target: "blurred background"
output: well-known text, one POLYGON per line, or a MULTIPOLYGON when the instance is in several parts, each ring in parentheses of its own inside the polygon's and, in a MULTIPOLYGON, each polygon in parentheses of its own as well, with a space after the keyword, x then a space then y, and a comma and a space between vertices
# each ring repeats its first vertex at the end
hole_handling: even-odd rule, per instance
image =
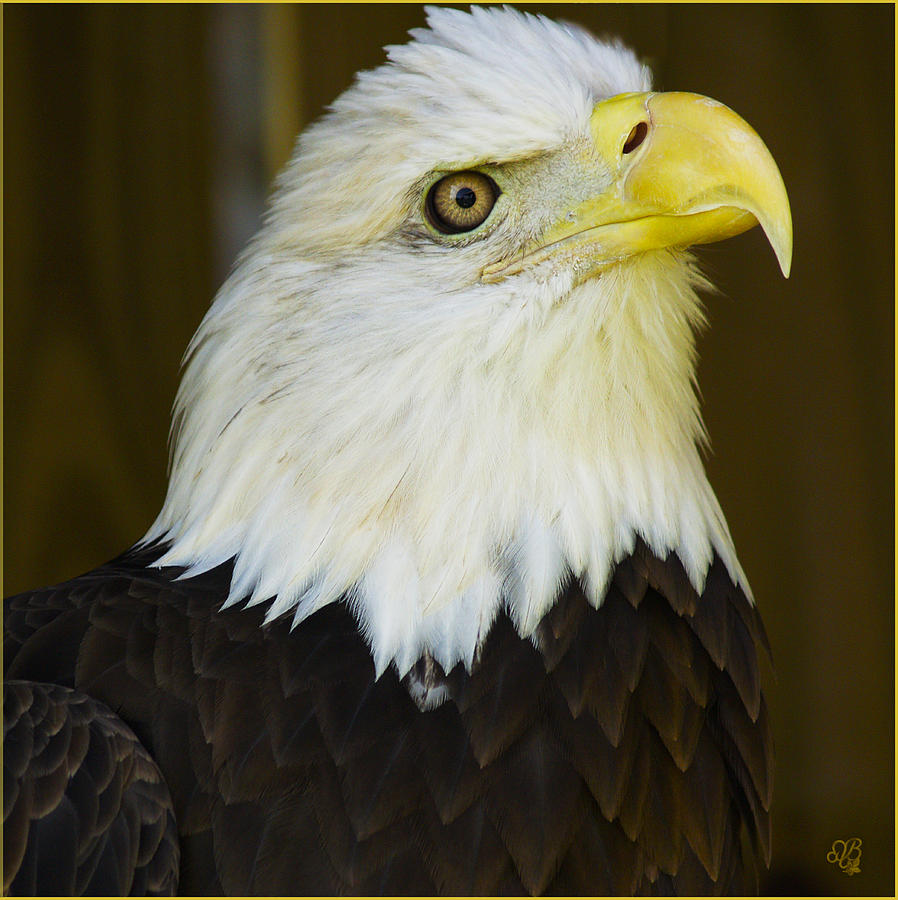
MULTIPOLYGON (((775 670, 767 679, 778 752, 774 817, 774 861, 764 891, 777 894, 894 895, 894 170, 894 10, 892 5, 613 5, 524 6, 622 38, 654 67, 657 88, 703 92, 734 108, 761 133, 779 164, 794 207, 795 250, 792 278, 785 282, 759 229, 699 253, 722 295, 708 298, 711 329, 700 339, 702 403, 714 450, 707 465, 771 636, 775 670), (835 840, 863 839, 860 873, 848 877, 825 858, 835 840)), ((296 133, 352 82, 353 72, 380 64, 383 44, 403 42, 408 29, 425 22, 421 6, 411 5, 196 6, 8 5, 4 8, 4 377, 3 574, 6 594, 71 577, 114 556, 144 533, 161 504, 165 488, 167 430, 181 354, 238 251, 257 227, 271 179, 288 156, 296 133)))

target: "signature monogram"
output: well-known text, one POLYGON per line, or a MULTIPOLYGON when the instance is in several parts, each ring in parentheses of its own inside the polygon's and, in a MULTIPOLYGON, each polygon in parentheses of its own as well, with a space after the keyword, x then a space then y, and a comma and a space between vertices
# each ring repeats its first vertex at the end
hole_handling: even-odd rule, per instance
POLYGON ((838 865, 843 872, 848 875, 853 875, 860 872, 859 862, 861 855, 862 839, 854 838, 847 841, 843 840, 834 840, 831 849, 827 854, 827 861, 838 865))

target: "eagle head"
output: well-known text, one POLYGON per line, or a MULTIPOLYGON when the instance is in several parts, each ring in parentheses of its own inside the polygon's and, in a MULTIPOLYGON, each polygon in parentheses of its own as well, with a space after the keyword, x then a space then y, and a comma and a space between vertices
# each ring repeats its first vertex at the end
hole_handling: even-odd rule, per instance
POLYGON ((497 613, 505 608, 522 637, 530 636, 568 578, 577 578, 598 607, 614 566, 641 539, 661 558, 675 550, 698 591, 715 552, 747 592, 748 588, 700 457, 704 435, 695 390, 695 330, 703 321, 697 288, 707 287, 687 247, 732 236, 760 222, 786 275, 791 255, 791 220, 786 192, 771 156, 753 130, 723 104, 692 94, 651 92, 650 73, 629 50, 568 25, 507 9, 428 9, 428 28, 413 30, 411 43, 387 48, 388 62, 358 79, 303 136, 280 177, 266 220, 211 306, 189 347, 174 415, 170 482, 165 504, 145 540, 165 542, 158 565, 185 565, 187 576, 234 559, 229 603, 267 603, 268 620, 291 614, 295 624, 332 601, 350 604, 371 647, 378 674, 393 663, 401 676, 425 653, 449 670, 460 661, 470 667, 497 613))

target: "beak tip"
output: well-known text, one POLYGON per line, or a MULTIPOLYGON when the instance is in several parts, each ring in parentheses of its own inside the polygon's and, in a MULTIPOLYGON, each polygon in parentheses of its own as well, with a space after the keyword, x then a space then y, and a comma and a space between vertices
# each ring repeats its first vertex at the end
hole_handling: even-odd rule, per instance
POLYGON ((775 255, 783 276, 788 279, 790 275, 793 253, 793 240, 791 224, 791 217, 787 215, 785 221, 776 221, 764 220, 762 228, 775 255))
POLYGON ((778 261, 784 278, 788 279, 790 277, 791 269, 792 257, 791 252, 784 254, 778 258, 778 261))

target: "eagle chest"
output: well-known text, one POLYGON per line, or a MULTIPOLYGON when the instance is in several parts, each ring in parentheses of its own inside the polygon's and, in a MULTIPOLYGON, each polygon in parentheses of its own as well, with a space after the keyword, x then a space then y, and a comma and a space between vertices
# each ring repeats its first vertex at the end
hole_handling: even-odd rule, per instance
MULTIPOLYGON (((518 894, 534 892, 612 894, 672 889, 694 893, 746 887, 740 838, 744 825, 766 853, 770 780, 769 737, 752 641, 761 634, 756 613, 715 563, 703 597, 694 594, 674 557, 662 563, 641 547, 617 571, 599 610, 589 605, 575 582, 570 582, 532 639, 521 639, 505 615, 496 620, 470 674, 460 665, 448 674, 424 659, 401 682, 392 669, 376 680, 369 650, 346 606, 331 604, 292 631, 283 619, 264 627, 259 609, 216 611, 229 566, 181 583, 149 574, 90 591, 89 614, 70 617, 83 636, 77 642, 76 687, 102 700, 128 722, 160 767, 171 790, 181 843, 180 893, 518 894), (417 680, 438 691, 443 702, 425 711, 412 698, 417 680)), ((40 678, 32 649, 27 669, 12 676, 40 678)))

